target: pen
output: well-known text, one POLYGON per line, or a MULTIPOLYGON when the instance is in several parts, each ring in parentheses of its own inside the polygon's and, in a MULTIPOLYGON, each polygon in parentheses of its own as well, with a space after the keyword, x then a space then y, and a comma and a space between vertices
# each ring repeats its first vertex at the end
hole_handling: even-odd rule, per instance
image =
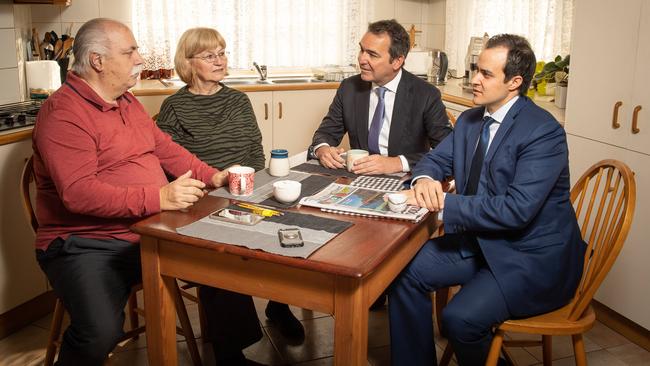
POLYGON ((271 209, 263 208, 265 207, 250 204, 246 203, 237 203, 237 206, 244 208, 250 209, 255 213, 266 217, 273 216, 280 216, 284 215, 284 213, 271 209))

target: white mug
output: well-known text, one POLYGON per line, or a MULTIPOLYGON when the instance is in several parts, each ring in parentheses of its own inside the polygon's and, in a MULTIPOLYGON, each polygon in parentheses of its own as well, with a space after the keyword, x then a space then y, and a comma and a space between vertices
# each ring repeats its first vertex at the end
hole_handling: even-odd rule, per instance
POLYGON ((359 149, 352 149, 347 151, 346 156, 346 166, 348 171, 351 172, 354 165, 354 162, 359 159, 364 157, 369 156, 369 155, 368 151, 359 149))

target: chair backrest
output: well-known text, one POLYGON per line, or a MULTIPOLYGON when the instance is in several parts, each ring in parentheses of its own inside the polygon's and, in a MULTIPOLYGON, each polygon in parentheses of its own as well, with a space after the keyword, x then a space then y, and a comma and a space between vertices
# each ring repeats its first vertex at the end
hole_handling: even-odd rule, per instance
POLYGON ((447 108, 446 113, 453 128, 454 127, 455 127, 456 122, 456 118, 447 108))
POLYGON ((35 233, 38 228, 38 222, 36 217, 34 208, 32 203, 31 196, 30 185, 34 182, 33 163, 33 156, 26 161, 21 176, 21 195, 23 202, 23 207, 26 218, 30 221, 32 228, 35 233))
POLYGON ((635 210, 636 186, 633 173, 627 165, 617 160, 602 160, 589 168, 576 183, 572 189, 570 197, 574 207, 583 238, 588 245, 585 257, 581 281, 572 302, 573 306, 569 315, 569 320, 577 320, 587 308, 597 290, 613 265, 624 243, 629 231, 635 210))

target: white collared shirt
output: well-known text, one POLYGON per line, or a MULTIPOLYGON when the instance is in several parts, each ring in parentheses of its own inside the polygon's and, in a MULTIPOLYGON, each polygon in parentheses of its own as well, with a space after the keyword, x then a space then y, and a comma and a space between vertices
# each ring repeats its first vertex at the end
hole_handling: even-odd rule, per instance
POLYGON ((484 111, 484 117, 492 117, 495 121, 490 126, 490 135, 487 150, 485 151, 489 151, 489 147, 495 135, 503 120, 515 102, 519 99, 519 95, 516 95, 491 115, 485 107, 484 111))
MULTIPOLYGON (((394 78, 383 86, 387 89, 384 98, 385 113, 379 136, 379 151, 382 156, 388 156, 388 147, 390 130, 392 119, 396 95, 402 75, 402 69, 400 69, 394 78)), ((370 129, 378 100, 377 90, 380 86, 373 82, 369 100, 368 129, 370 129)), ((410 172, 410 167, 408 161, 403 155, 399 155, 402 165, 402 172, 410 172)))

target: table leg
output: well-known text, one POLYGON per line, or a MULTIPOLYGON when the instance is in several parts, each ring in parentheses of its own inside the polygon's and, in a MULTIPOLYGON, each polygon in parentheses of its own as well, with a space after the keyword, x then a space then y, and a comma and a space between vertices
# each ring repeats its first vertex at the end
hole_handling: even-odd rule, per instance
POLYGON ((351 278, 338 278, 336 284, 335 302, 334 311, 335 324, 334 345, 334 365, 357 366, 367 366, 368 315, 368 309, 369 305, 363 294, 363 288, 360 280, 351 278))
POLYGON ((150 365, 170 366, 176 366, 178 361, 177 357, 176 332, 176 315, 173 294, 176 284, 174 278, 161 276, 158 252, 158 240, 142 236, 141 245, 141 255, 145 310, 145 319, 148 359, 150 365))

